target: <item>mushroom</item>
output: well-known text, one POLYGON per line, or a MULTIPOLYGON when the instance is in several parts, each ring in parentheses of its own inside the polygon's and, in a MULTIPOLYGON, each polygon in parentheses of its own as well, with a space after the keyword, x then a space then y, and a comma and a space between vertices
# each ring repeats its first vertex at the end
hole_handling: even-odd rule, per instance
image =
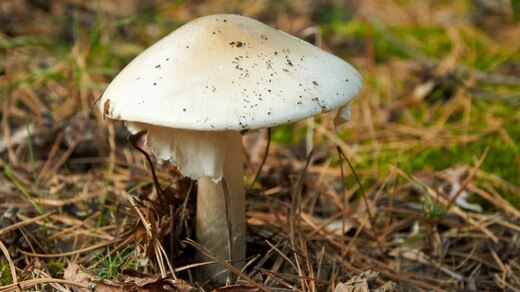
MULTIPOLYGON (((144 51, 122 70, 110 84, 101 98, 100 109, 105 117, 123 121, 132 134, 147 129, 147 144, 159 158, 170 161, 177 166, 182 174, 198 181, 196 220, 196 241, 222 259, 229 259, 224 181, 229 195, 228 214, 231 224, 232 260, 245 260, 245 200, 243 180, 242 149, 241 135, 250 129, 264 128, 293 122, 341 107, 337 121, 349 118, 348 102, 362 89, 362 78, 354 68, 344 61, 304 41, 248 17, 222 14, 202 17, 185 24, 144 51)), ((203 277, 213 277, 224 269, 217 265, 202 269, 203 277)))

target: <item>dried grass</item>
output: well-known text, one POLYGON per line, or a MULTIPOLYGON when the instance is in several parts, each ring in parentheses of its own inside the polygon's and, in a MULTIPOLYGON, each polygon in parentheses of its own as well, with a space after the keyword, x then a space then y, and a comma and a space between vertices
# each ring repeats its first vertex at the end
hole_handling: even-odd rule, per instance
MULTIPOLYGON (((0 45, 5 51, 0 77, 2 82, 0 152, 0 238, 3 291, 36 290, 85 291, 94 285, 107 291, 157 291, 164 289, 187 291, 211 287, 194 281, 190 271, 201 264, 223 264, 238 280, 215 291, 334 291, 390 291, 396 287, 401 290, 520 290, 520 210, 520 182, 502 177, 520 168, 518 134, 514 129, 520 117, 500 114, 516 104, 520 72, 518 48, 518 26, 510 21, 507 6, 481 7, 472 12, 458 2, 440 6, 427 2, 401 3, 357 0, 351 8, 354 16, 340 15, 340 20, 324 23, 323 47, 343 56, 345 47, 352 54, 347 57, 366 74, 366 89, 353 105, 353 120, 338 133, 331 130, 331 116, 324 116, 314 122, 314 150, 301 149, 305 138, 296 134, 300 146, 282 146, 288 130, 273 129, 271 146, 264 140, 257 149, 270 149, 262 160, 246 150, 248 197, 248 256, 244 270, 237 270, 230 262, 212 256, 210 251, 193 241, 195 186, 167 163, 154 160, 157 182, 145 158, 126 142, 123 125, 102 120, 91 105, 120 66, 141 49, 177 25, 200 15, 227 9, 255 17, 295 34, 323 18, 318 12, 338 13, 348 9, 331 2, 281 2, 276 7, 253 1, 238 2, 221 0, 182 5, 159 2, 148 12, 169 25, 132 16, 144 6, 125 4, 126 9, 119 11, 117 1, 101 1, 99 7, 81 0, 38 7, 28 2, 1 2, 0 14, 9 24, 1 29, 0 45), (435 40, 449 48, 435 56, 428 55, 413 29, 445 31, 435 40), (507 169, 491 173, 489 161, 509 152, 515 157, 507 169), (458 149, 474 151, 464 162, 441 161, 447 151, 458 149), (504 21, 500 35, 478 9, 489 9, 504 21), (479 63, 488 54, 512 59, 493 65, 479 63), (204 251, 214 261, 206 263, 193 262, 195 250, 204 251), (483 56, 467 42, 486 44, 483 56), (382 55, 378 48, 385 45, 399 53, 382 55), (351 21, 371 28, 360 31, 348 26, 351 21), (484 212, 468 211, 466 207, 479 206, 484 212), (65 23, 77 30, 58 27, 55 23, 65 23), (475 200, 460 205, 470 193, 475 200), (508 152, 496 152, 504 144, 508 152), (69 21, 58 15, 71 15, 69 21)), ((292 127, 292 134, 305 132, 305 122, 292 127)))

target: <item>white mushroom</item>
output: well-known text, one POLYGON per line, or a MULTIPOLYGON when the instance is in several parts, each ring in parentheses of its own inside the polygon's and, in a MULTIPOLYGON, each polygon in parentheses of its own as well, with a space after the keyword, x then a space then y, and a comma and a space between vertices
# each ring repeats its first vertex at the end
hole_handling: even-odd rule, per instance
MULTIPOLYGON (((346 62, 306 42, 247 17, 235 15, 210 15, 187 23, 159 41, 138 56, 113 80, 104 93, 100 105, 105 116, 113 119, 124 120, 131 133, 147 129, 147 143, 161 159, 170 160, 185 175, 198 181, 196 240, 223 259, 228 259, 227 229, 222 179, 226 182, 229 194, 229 216, 232 224, 233 260, 245 259, 245 209, 243 179, 241 132, 250 129, 269 127, 296 121, 341 107, 347 109, 347 104, 362 88, 362 79, 358 72, 346 62)), ((223 268, 204 269, 207 276, 213 276, 223 268)))

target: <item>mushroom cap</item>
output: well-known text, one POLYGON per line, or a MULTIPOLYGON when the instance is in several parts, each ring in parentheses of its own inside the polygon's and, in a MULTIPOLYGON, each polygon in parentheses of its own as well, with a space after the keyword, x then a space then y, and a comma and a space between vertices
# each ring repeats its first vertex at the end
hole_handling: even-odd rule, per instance
POLYGON ((202 17, 185 24, 150 47, 139 55, 121 71, 104 92, 100 105, 102 112, 110 118, 174 128, 210 131, 241 130, 269 127, 296 121, 344 106, 362 89, 362 77, 349 63, 304 41, 250 18, 242 16, 221 14, 202 17))

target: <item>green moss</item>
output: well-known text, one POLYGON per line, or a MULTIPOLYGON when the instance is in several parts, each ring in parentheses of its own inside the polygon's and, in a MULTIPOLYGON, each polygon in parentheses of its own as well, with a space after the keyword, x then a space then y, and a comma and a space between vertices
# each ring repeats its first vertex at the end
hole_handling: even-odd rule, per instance
POLYGON ((287 147, 296 145, 300 141, 305 138, 306 131, 306 127, 301 127, 295 124, 287 124, 279 126, 272 128, 271 135, 272 141, 279 144, 287 147))
POLYGON ((452 46, 451 40, 448 38, 445 28, 434 26, 412 26, 410 27, 398 27, 392 28, 392 32, 402 41, 411 45, 425 55, 433 57, 440 57, 447 54, 451 50, 452 46))
POLYGON ((60 274, 63 273, 64 263, 64 262, 58 259, 54 260, 51 260, 49 263, 49 271, 52 277, 60 277, 60 274))
POLYGON ((11 284, 12 284, 12 277, 9 265, 7 261, 3 259, 1 260, 0 261, 0 288, 1 286, 5 286, 11 284))
POLYGON ((351 21, 354 15, 355 11, 355 7, 346 7, 342 5, 340 6, 335 5, 331 4, 322 4, 320 8, 314 12, 314 19, 319 23, 323 24, 338 23, 342 23, 351 21))
MULTIPOLYGON (((398 149, 383 148, 375 156, 370 153, 362 153, 361 160, 356 163, 356 169, 369 169, 376 174, 387 173, 395 164, 410 174, 421 171, 428 171, 433 172, 451 168, 458 165, 465 165, 472 167, 488 148, 489 150, 480 170, 498 177, 513 185, 520 185, 520 179, 520 128, 513 119, 516 109, 508 105, 478 101, 472 111, 470 128, 465 127, 463 123, 465 112, 456 112, 447 120, 447 124, 443 126, 455 136, 471 135, 477 135, 487 128, 486 124, 490 114, 498 121, 503 121, 503 130, 514 143, 507 143, 498 131, 483 136, 480 140, 462 143, 458 139, 441 145, 435 142, 429 145, 419 143, 413 148, 404 150, 398 149)), ((416 107, 408 109, 413 123, 425 126, 438 120, 435 116, 429 118, 432 120, 426 120, 426 107, 416 107)), ((507 189, 498 190, 503 197, 516 206, 520 206, 520 198, 507 189)), ((370 139, 361 141, 361 145, 369 145, 374 142, 370 139)), ((354 184, 353 178, 348 178, 347 183, 354 184)), ((401 123, 410 124, 410 121, 401 121, 401 123)), ((334 159, 334 166, 338 161, 334 159)))

